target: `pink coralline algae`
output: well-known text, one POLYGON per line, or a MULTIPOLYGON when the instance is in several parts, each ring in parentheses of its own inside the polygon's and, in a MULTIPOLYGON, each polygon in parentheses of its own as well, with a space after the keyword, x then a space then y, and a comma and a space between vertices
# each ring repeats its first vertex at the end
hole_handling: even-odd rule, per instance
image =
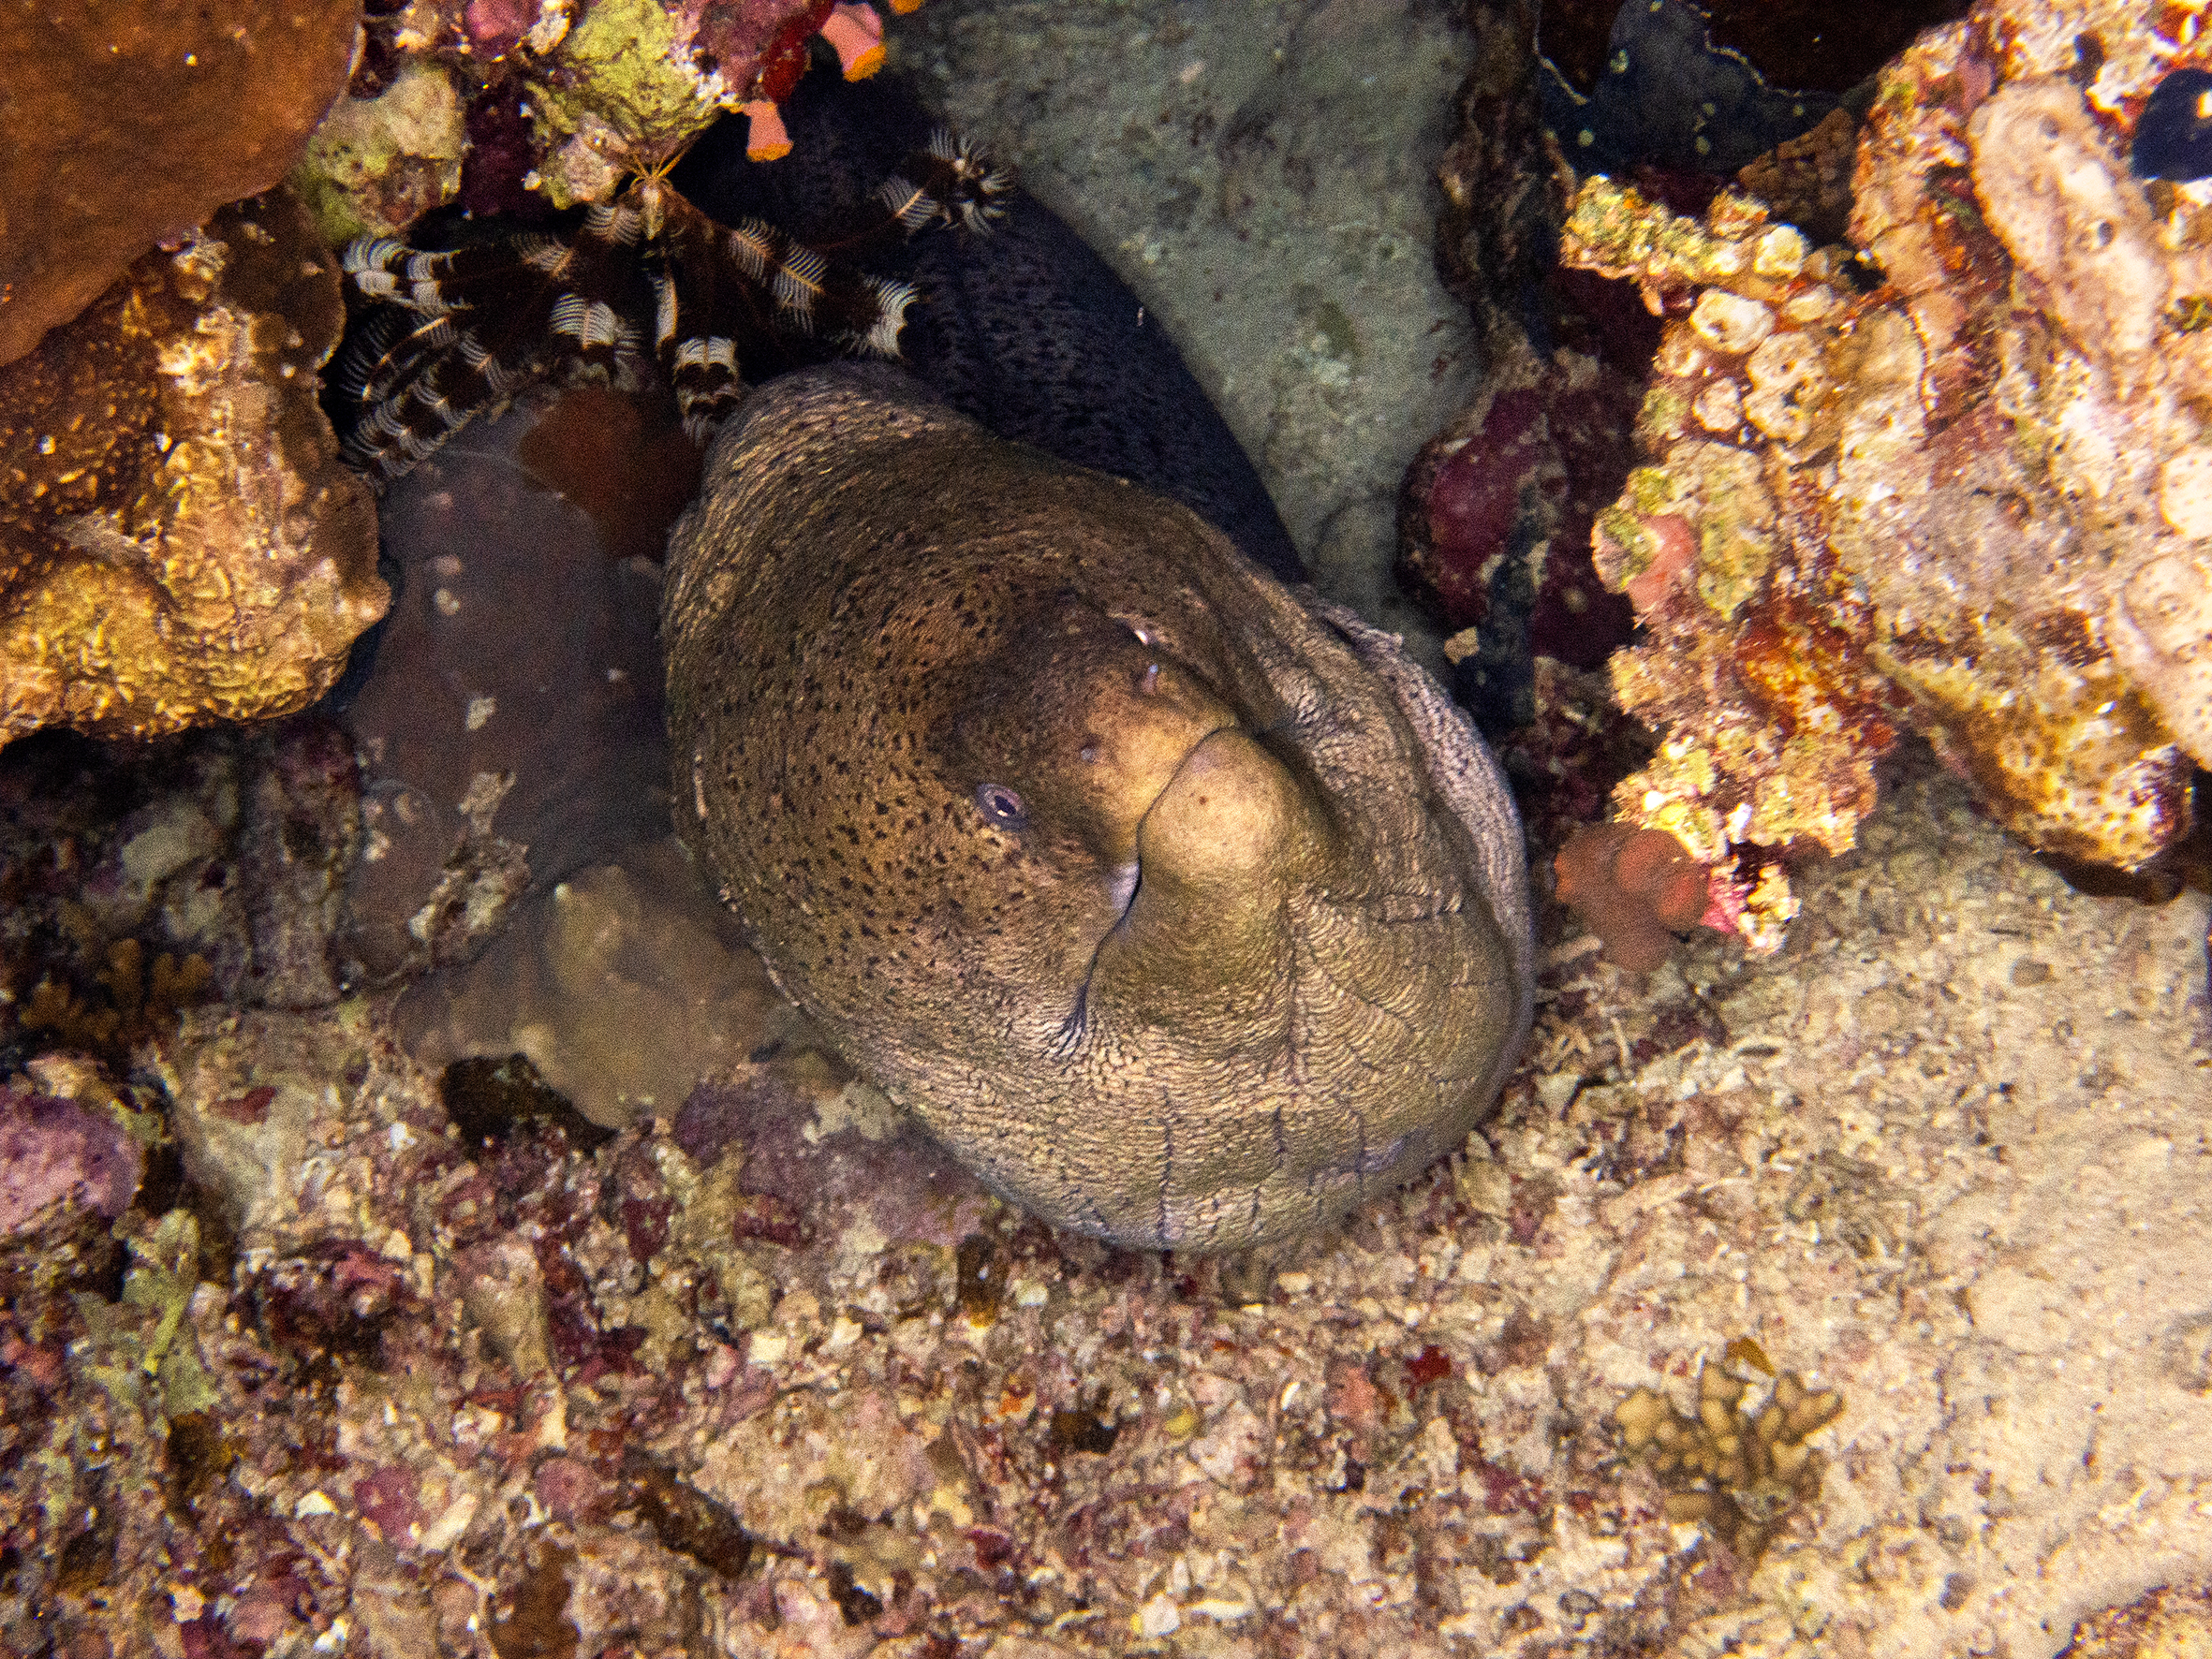
POLYGON ((67 1205, 111 1219, 121 1215, 137 1189, 143 1161, 139 1149, 111 1115, 21 1087, 0 1086, 0 1239, 9 1239, 38 1226, 55 1206, 67 1205))
POLYGON ((2006 828, 2041 850, 2134 870, 2188 830, 2190 763, 2212 763, 2212 182, 2146 183, 2126 160, 2134 120, 2165 76, 2212 55, 2190 12, 2177 29, 2159 6, 1986 0, 1964 22, 1927 34, 1886 70, 1860 140, 1849 248, 1814 248, 1751 198, 1724 193, 1700 221, 1679 217, 1600 176, 1585 181, 1572 204, 1562 253, 1571 265, 1634 281, 1667 325, 1636 430, 1647 463, 1597 521, 1597 570, 1634 604, 1647 640, 1612 663, 1619 702, 1662 733, 1659 754, 1614 794, 1622 820, 1672 833, 1698 859, 1742 881, 1736 929, 1755 948, 1775 946, 1794 905, 1773 853, 1798 843, 1844 851, 1875 800, 1875 761, 1906 731, 1924 735, 2006 828))
MULTIPOLYGON (((1587 553, 1591 523, 1628 467, 1627 431, 1637 396, 1633 382, 1609 364, 1566 350, 1546 360, 1525 349, 1512 352, 1480 397, 1423 450, 1406 480, 1400 543, 1401 567, 1408 580, 1429 592, 1453 628, 1481 628, 1485 645, 1511 646, 1513 662, 1542 654, 1585 668, 1597 667, 1631 629, 1630 607, 1600 586, 1587 553)), ((1526 720, 1532 711, 1511 708, 1520 677, 1507 669, 1497 685, 1484 679, 1482 696, 1502 712, 1526 720)))

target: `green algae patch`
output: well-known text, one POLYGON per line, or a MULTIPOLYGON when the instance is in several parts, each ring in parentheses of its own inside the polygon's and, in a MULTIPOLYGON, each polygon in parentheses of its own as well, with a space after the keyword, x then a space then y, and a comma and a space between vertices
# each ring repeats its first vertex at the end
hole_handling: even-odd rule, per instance
POLYGON ((326 241, 336 246, 361 235, 396 234, 420 213, 447 202, 458 189, 467 140, 461 100, 447 71, 431 64, 409 65, 383 93, 372 99, 342 98, 317 127, 291 178, 326 241))
POLYGON ((199 1241, 197 1219, 187 1211, 174 1209, 158 1220, 150 1237, 128 1240, 131 1259, 120 1299, 113 1304, 81 1292, 74 1299, 89 1333, 86 1374, 102 1387, 119 1409, 148 1418, 164 1420, 210 1409, 216 1398, 184 1319, 197 1283, 199 1241))
POLYGON ((671 153, 716 119, 731 92, 716 75, 696 69, 668 11, 655 0, 598 0, 562 42, 553 72, 533 82, 532 117, 549 158, 538 184, 557 206, 568 207, 598 188, 590 169, 555 154, 578 140, 616 162, 657 157, 671 153))

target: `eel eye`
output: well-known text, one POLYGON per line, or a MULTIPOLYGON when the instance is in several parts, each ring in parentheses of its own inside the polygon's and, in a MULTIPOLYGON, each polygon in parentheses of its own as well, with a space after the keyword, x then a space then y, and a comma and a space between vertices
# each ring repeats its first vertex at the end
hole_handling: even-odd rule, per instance
POLYGON ((1025 806, 1019 794, 1007 786, 993 783, 986 783, 978 786, 975 795, 976 803, 986 821, 996 827, 1012 830, 1019 830, 1025 821, 1025 806))

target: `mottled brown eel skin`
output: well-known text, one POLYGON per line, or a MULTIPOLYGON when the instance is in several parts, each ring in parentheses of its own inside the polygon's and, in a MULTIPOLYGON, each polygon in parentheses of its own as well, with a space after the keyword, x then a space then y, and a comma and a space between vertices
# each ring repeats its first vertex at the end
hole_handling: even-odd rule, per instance
POLYGON ((783 987, 860 1067, 1002 1194, 1054 1223, 1132 1247, 1224 1251, 1266 1242, 1327 1221, 1453 1150, 1497 1097, 1530 1020, 1533 949, 1520 825, 1497 767, 1468 722, 1389 636, 1261 572, 1187 508, 992 436, 893 370, 842 368, 789 376, 757 391, 710 452, 702 492, 673 535, 663 615, 679 830, 713 873, 783 987))

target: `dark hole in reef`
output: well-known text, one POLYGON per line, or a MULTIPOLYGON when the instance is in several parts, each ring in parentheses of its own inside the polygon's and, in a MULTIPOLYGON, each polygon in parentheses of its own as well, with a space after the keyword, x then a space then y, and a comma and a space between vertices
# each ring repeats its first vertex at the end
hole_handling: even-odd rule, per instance
POLYGON ((1001 1273, 994 1241, 987 1236, 977 1232, 963 1239, 956 1250, 957 1278, 957 1299, 961 1309, 972 1322, 981 1323, 995 1317, 1000 1295, 1001 1273))
POLYGON ((1846 12, 1829 0, 1721 0, 1706 7, 1715 43, 1742 51, 1775 86, 1840 92, 1862 81, 1905 48, 1923 30, 1961 18, 1970 9, 1970 0, 1865 0, 1846 12))
POLYGON ((188 1512, 237 1459, 237 1453, 208 1413, 190 1412, 170 1418, 166 1455, 170 1505, 172 1513, 188 1512))
MULTIPOLYGON (((1907 46, 1923 30, 1964 17, 1971 0, 1866 0, 1845 14, 1829 0, 1714 0, 1702 7, 1714 45, 1740 51, 1773 87, 1837 93, 1859 84, 1907 46)), ((1538 35, 1540 51, 1576 90, 1587 94, 1605 71, 1613 28, 1622 0, 1555 0, 1543 6, 1538 35)))
POLYGON ((162 1140, 147 1151, 136 1203, 147 1214, 158 1217, 178 1205, 185 1185, 185 1173, 180 1147, 172 1140, 162 1140))
POLYGON ((2154 90, 2139 116, 2130 149, 2131 169, 2138 178, 2185 183, 2212 173, 2212 124, 2198 113, 2206 94, 2212 91, 2212 74, 2198 68, 2180 68, 2170 71, 2154 90))
POLYGON ((615 1132, 591 1122, 545 1080, 526 1056, 517 1053, 501 1058, 477 1057, 452 1062, 439 1077, 440 1100, 463 1142, 472 1149, 486 1143, 503 1141, 526 1122, 560 1130, 573 1147, 588 1155, 613 1138, 615 1132))
POLYGON ((75 1512, 91 1511, 85 1525, 64 1544, 56 1563, 53 1588, 65 1593, 83 1595, 111 1582, 116 1564, 121 1518, 104 1471, 92 1470, 75 1512))
POLYGON ((1056 1409, 1051 1416, 1049 1432, 1052 1443, 1057 1449, 1101 1455, 1111 1452, 1118 1439, 1119 1424, 1107 1419, 1093 1409, 1056 1409))
POLYGON ((127 1253, 119 1246, 102 1253, 89 1264, 85 1281, 85 1290, 111 1304, 121 1302, 127 1266, 127 1253))
POLYGON ((550 1546, 516 1587, 504 1608, 494 1612, 488 1634, 497 1659, 574 1659, 580 1632, 566 1613, 570 1593, 569 1569, 577 1560, 573 1549, 550 1546))
POLYGON ((847 1625, 858 1625, 874 1620, 883 1610, 881 1599, 856 1583, 849 1565, 842 1562, 833 1562, 827 1575, 830 1589, 847 1625))

